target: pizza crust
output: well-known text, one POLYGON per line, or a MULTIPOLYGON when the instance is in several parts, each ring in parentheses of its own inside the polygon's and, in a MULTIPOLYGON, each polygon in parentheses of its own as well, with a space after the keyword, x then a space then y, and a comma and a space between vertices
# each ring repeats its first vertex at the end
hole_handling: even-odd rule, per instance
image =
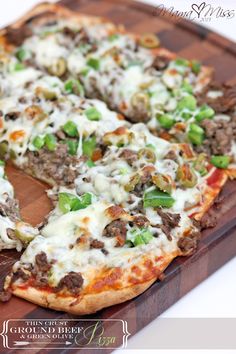
POLYGON ((198 211, 193 216, 195 220, 200 221, 203 217, 204 215, 210 208, 214 203, 214 201, 221 191, 228 179, 228 175, 227 171, 223 170, 218 170, 216 171, 221 171, 219 176, 214 186, 207 186, 204 192, 203 196, 204 200, 198 211))
POLYGON ((78 315, 82 315, 94 313, 103 308, 107 307, 124 302, 133 298, 137 296, 142 293, 156 281, 156 277, 144 283, 138 284, 123 289, 117 290, 109 290, 105 291, 95 294, 90 294, 84 295, 81 299, 79 298, 75 299, 74 297, 60 297, 55 294, 50 294, 45 291, 36 288, 30 287, 26 289, 16 288, 13 292, 13 294, 24 299, 34 303, 43 307, 49 308, 60 311, 63 311, 78 315))
POLYGON ((104 308, 117 304, 119 304, 134 298, 142 293, 150 287, 161 275, 167 267, 176 256, 181 255, 181 251, 178 249, 167 255, 163 258, 162 262, 158 268, 158 272, 156 272, 156 276, 152 276, 150 279, 119 289, 111 289, 98 292, 90 292, 83 294, 83 292, 78 296, 62 296, 58 294, 49 292, 31 286, 27 287, 21 287, 14 284, 11 285, 12 293, 15 295, 40 306, 52 309, 59 311, 63 311, 77 315, 82 315, 94 313, 104 308))

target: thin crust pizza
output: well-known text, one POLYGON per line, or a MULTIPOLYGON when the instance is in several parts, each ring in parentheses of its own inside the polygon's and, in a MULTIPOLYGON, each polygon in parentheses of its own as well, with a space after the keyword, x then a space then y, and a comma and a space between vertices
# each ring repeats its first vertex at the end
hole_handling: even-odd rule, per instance
MULTIPOLYGON (((78 15, 57 5, 41 4, 13 25, 1 31, 0 72, 0 156, 31 175, 49 184, 48 196, 53 202, 54 208, 41 224, 34 228, 17 218, 12 220, 13 207, 8 207, 9 200, 14 200, 12 187, 5 177, 3 164, 1 164, 0 231, 2 248, 26 248, 20 259, 13 267, 6 279, 1 299, 5 302, 13 294, 45 307, 77 314, 89 314, 108 306, 126 301, 140 294, 161 276, 174 257, 193 254, 200 236, 199 225, 223 187, 228 177, 234 176, 234 96, 230 88, 212 89, 212 69, 201 66, 198 62, 185 60, 159 46, 159 40, 153 35, 136 36, 126 33, 124 29, 100 18, 78 15), (216 107, 216 100, 228 98, 228 94, 232 95, 232 101, 223 114, 216 107), (213 142, 216 136, 220 139, 231 134, 227 144, 213 142)), ((20 211, 17 205, 14 212, 20 211)))
POLYGON ((39 6, 14 25, 3 32, 3 40, 6 44, 14 36, 17 46, 10 48, 20 55, 22 63, 28 63, 59 77, 66 79, 70 76, 78 78, 83 83, 86 95, 91 98, 98 98, 104 100, 111 108, 120 112, 133 122, 146 122, 154 134, 160 134, 164 138, 191 143, 198 152, 206 153, 214 166, 221 168, 229 168, 229 174, 234 178, 235 170, 235 113, 236 97, 235 88, 214 83, 212 69, 201 65, 198 61, 179 58, 164 48, 159 47, 159 41, 154 35, 146 34, 138 37, 128 33, 121 27, 99 18, 80 15, 76 15, 72 12, 57 5, 45 4, 39 6), (24 35, 15 35, 20 27, 24 35))

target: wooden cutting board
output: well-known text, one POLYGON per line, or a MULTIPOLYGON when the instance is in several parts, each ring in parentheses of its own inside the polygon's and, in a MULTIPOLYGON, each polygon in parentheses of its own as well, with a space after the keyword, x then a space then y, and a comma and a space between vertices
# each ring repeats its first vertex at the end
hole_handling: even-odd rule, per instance
MULTIPOLYGON (((227 183, 223 191, 224 201, 223 207, 218 210, 219 224, 213 229, 209 229, 204 232, 197 251, 193 256, 178 258, 169 266, 165 273, 165 280, 157 282, 143 294, 133 300, 101 311, 95 315, 82 318, 107 319, 119 319, 126 320, 128 325, 128 331, 133 335, 145 326, 194 287, 233 257, 236 253, 236 183, 231 181, 227 183)), ((236 85, 236 45, 228 40, 194 23, 170 17, 158 17, 154 7, 127 0, 63 0, 61 3, 76 11, 108 18, 116 23, 124 24, 128 30, 138 33, 149 32, 156 32, 164 46, 184 57, 198 59, 207 65, 213 66, 216 70, 216 76, 218 80, 225 81, 236 85)), ((7 172, 10 180, 15 187, 16 197, 20 200, 21 212, 23 219, 34 224, 39 223, 52 207, 46 195, 47 185, 33 179, 11 166, 7 166, 7 172)), ((0 321, 2 326, 4 320, 11 319, 53 319, 57 318, 64 319, 72 319, 77 317, 50 310, 44 309, 18 298, 13 298, 8 304, 0 304, 0 321)), ((3 251, 0 256, 1 273, 0 278, 1 284, 11 266, 20 255, 14 251, 3 251)), ((45 353, 68 353, 72 351, 51 349, 45 343, 45 353)), ((13 353, 14 351, 1 348, 3 353, 13 353)), ((31 349, 31 353, 42 353, 39 349, 31 349)), ((112 327, 116 333, 116 324, 112 327)), ((75 352, 82 352, 83 350, 76 349, 75 352)), ((83 352, 90 353, 89 349, 83 352)))

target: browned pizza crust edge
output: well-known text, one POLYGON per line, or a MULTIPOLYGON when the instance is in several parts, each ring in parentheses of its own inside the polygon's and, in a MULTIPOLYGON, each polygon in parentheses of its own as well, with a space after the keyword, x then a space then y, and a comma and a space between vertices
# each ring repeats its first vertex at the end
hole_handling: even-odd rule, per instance
POLYGON ((82 315, 94 313, 104 308, 127 301, 141 294, 155 282, 175 257, 182 253, 179 249, 170 254, 166 255, 158 269, 159 271, 157 275, 148 280, 120 289, 112 289, 99 292, 82 294, 77 296, 61 296, 54 293, 50 293, 44 290, 30 286, 26 288, 14 285, 12 285, 12 293, 17 296, 43 307, 54 309, 60 311, 64 311, 78 315, 82 315))

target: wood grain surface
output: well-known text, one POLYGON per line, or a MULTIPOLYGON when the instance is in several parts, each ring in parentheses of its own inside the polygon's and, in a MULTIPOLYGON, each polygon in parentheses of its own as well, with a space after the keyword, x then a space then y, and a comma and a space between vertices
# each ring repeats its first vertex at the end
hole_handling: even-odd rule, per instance
MULTIPOLYGON (((164 280, 156 283, 143 294, 128 302, 101 311, 95 315, 85 318, 110 319, 122 319, 128 321, 128 331, 133 335, 145 326, 194 287, 220 267, 236 254, 236 183, 231 181, 227 183, 222 193, 224 200, 223 206, 218 210, 218 224, 215 228, 204 231, 197 252, 191 257, 180 257, 171 264, 166 271, 164 280)), ((76 11, 105 17, 117 23, 124 24, 128 30, 136 33, 155 32, 159 37, 164 46, 182 56, 199 59, 205 64, 213 66, 216 71, 216 78, 221 81, 226 81, 232 84, 236 84, 236 47, 234 43, 194 23, 183 20, 177 20, 171 17, 158 16, 154 7, 127 0, 63 0, 61 3, 76 11)), ((45 193, 48 186, 26 175, 22 172, 9 165, 6 172, 16 191, 16 197, 20 200, 21 214, 24 220, 35 225, 41 221, 52 207, 45 193)), ((51 319, 58 318, 67 319, 75 316, 41 308, 18 298, 14 298, 8 303, 0 305, 0 323, 7 319, 18 318, 51 319)), ((3 251, 0 256, 1 273, 0 278, 1 283, 12 265, 20 255, 14 251, 3 251)), ((30 353, 59 353, 84 352, 89 354, 90 350, 60 350, 44 348, 44 350, 31 350, 30 353)), ((2 349, 0 353, 13 353, 18 351, 2 349)))

